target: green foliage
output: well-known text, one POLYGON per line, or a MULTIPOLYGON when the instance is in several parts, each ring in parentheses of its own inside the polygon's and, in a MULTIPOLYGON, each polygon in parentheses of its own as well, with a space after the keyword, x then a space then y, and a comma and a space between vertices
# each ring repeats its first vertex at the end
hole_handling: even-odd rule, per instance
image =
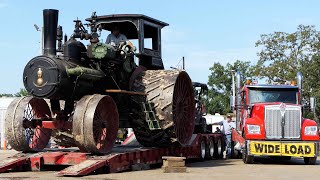
POLYGON ((315 26, 309 26, 299 25, 296 32, 292 33, 280 32, 276 32, 269 34, 262 34, 260 38, 256 43, 256 47, 262 48, 258 53, 259 59, 254 69, 254 75, 260 77, 265 77, 275 82, 284 82, 287 80, 293 80, 295 77, 297 72, 300 71, 305 75, 306 70, 305 66, 308 66, 311 61, 313 56, 318 52, 319 48, 319 43, 320 35, 318 31, 316 31, 315 26))
POLYGON ((28 96, 29 94, 26 89, 21 88, 20 91, 14 94, 0 94, 0 97, 19 97, 28 96))
POLYGON ((208 84, 210 88, 206 104, 208 113, 213 113, 218 112, 224 114, 228 113, 230 110, 230 97, 232 93, 232 89, 231 70, 240 70, 243 75, 243 78, 252 77, 265 78, 270 81, 284 83, 282 82, 295 80, 297 72, 302 72, 303 76, 303 98, 308 101, 310 97, 315 97, 317 102, 316 111, 315 113, 305 112, 305 116, 317 119, 320 112, 320 83, 319 79, 320 69, 320 32, 318 32, 314 26, 299 25, 294 33, 280 32, 276 32, 268 34, 262 34, 256 44, 259 49, 258 56, 259 58, 256 65, 251 66, 249 62, 241 61, 237 61, 233 64, 228 64, 224 66, 219 63, 214 63, 210 69, 211 73, 208 84))
MULTIPOLYGON (((316 97, 318 103, 320 100, 320 83, 318 79, 320 73, 319 69, 320 65, 320 58, 318 54, 320 49, 320 33, 315 28, 315 26, 311 26, 299 25, 296 32, 291 33, 281 32, 276 32, 269 34, 263 34, 256 43, 257 47, 261 48, 258 53, 259 59, 257 63, 253 68, 254 76, 263 77, 276 82, 282 82, 294 80, 298 71, 302 72, 304 77, 303 88, 303 96, 306 101, 312 96, 316 97)), ((318 119, 317 115, 320 111, 320 104, 318 104, 316 109, 315 118, 318 119)), ((307 116, 311 116, 309 112, 307 116)))
POLYGON ((29 94, 26 89, 21 88, 19 92, 13 95, 16 97, 19 97, 28 96, 29 94))
POLYGON ((11 94, 0 94, 0 97, 13 97, 13 95, 11 94))
POLYGON ((212 67, 210 68, 211 74, 209 75, 209 79, 208 84, 209 88, 208 97, 206 101, 206 108, 208 113, 213 114, 215 113, 226 114, 230 112, 230 97, 232 94, 232 73, 234 73, 238 70, 242 73, 244 78, 248 77, 251 73, 252 69, 251 70, 250 62, 246 62, 238 60, 232 64, 228 63, 224 66, 219 63, 214 63, 212 67))

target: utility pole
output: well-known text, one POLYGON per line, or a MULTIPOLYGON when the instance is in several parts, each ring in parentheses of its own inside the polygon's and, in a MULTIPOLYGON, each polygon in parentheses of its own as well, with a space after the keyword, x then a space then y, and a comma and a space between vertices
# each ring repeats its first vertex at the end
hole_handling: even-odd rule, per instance
MULTIPOLYGON (((236 106, 235 101, 235 83, 234 76, 235 70, 230 70, 232 77, 232 96, 233 106, 235 107, 236 106)), ((233 112, 234 114, 236 113, 234 112, 233 112)))

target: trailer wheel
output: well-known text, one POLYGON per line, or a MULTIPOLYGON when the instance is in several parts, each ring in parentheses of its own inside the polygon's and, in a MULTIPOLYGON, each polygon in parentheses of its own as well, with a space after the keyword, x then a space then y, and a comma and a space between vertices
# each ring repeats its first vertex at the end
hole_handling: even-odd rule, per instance
POLYGON ((201 139, 200 148, 200 157, 201 161, 205 160, 206 156, 206 143, 204 139, 202 141, 201 139))
POLYGON ((220 159, 223 158, 223 150, 222 143, 223 145, 222 140, 222 138, 219 137, 217 140, 217 142, 215 144, 215 148, 214 153, 215 151, 215 157, 220 159))
POLYGON ((317 157, 304 157, 304 161, 306 165, 315 165, 316 163, 317 157))
POLYGON ((215 150, 213 138, 211 138, 210 137, 209 142, 207 146, 207 159, 213 159, 214 158, 215 150))

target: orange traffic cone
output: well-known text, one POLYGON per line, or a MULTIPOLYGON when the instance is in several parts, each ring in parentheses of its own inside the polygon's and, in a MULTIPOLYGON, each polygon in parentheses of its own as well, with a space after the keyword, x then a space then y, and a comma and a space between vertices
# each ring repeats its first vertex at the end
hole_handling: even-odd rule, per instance
POLYGON ((4 140, 3 145, 4 145, 3 149, 6 150, 7 150, 7 145, 5 137, 4 140))

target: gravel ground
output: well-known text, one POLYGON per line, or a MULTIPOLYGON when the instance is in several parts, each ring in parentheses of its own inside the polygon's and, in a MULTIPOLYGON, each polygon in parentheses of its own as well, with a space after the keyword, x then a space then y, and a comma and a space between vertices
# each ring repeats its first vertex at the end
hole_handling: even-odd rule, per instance
MULTIPOLYGON (((144 180, 173 179, 188 179, 192 180, 211 179, 254 179, 293 179, 297 180, 302 179, 319 179, 320 175, 320 162, 318 159, 317 165, 306 166, 301 158, 288 161, 271 161, 268 159, 259 159, 256 164, 246 165, 240 160, 235 159, 225 160, 216 160, 201 162, 187 163, 187 173, 169 173, 171 174, 163 173, 159 168, 150 170, 118 173, 112 174, 106 174, 92 175, 84 177, 57 177, 56 175, 57 171, 37 172, 13 172, 0 174, 0 179, 16 180, 23 179, 43 179, 47 180, 54 179, 113 179, 144 180)), ((14 151, 0 151, 0 159, 3 159, 17 153, 14 151)))

